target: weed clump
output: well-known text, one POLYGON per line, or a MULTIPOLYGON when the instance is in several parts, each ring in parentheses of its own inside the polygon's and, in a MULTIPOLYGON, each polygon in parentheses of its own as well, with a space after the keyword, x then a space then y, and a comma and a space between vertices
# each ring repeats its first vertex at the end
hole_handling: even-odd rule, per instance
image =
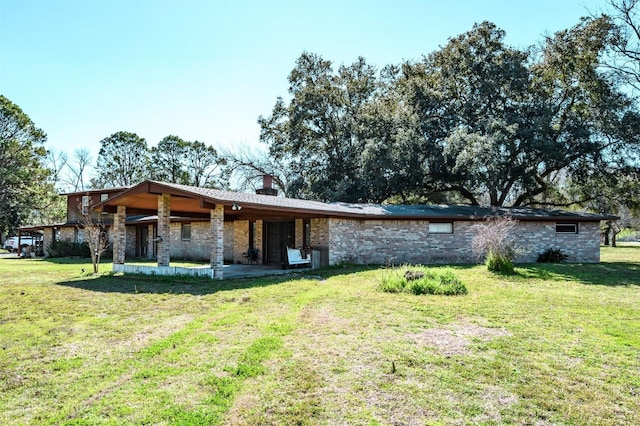
POLYGON ((404 267, 385 270, 379 278, 378 289, 385 292, 396 293, 411 293, 417 295, 427 294, 440 295, 458 295, 467 294, 467 288, 451 270, 434 270, 421 267, 414 267, 404 266, 404 267))
POLYGON ((495 252, 489 252, 486 258, 485 263, 487 269, 491 272, 497 273, 499 274, 510 275, 514 274, 514 266, 510 258, 499 253, 495 252))
POLYGON ((558 249, 549 248, 538 256, 537 261, 539 263, 559 263, 566 262, 569 256, 558 249))

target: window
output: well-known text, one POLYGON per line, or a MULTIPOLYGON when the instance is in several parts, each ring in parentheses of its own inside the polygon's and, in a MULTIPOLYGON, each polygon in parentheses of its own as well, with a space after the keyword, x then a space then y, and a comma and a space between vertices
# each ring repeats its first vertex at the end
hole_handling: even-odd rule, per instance
POLYGON ((108 199, 108 195, 107 193, 103 193, 100 195, 100 199, 102 203, 103 202, 107 200, 108 199))
POLYGON ((556 233, 578 233, 578 228, 577 223, 556 223, 556 233))
POLYGON ((89 214, 89 210, 91 199, 91 197, 87 195, 86 195, 82 197, 82 214, 85 215, 89 214))
POLYGON ((186 224, 182 224, 181 235, 181 239, 184 240, 191 240, 191 224, 189 223, 184 223, 186 224))
POLYGON ((436 223, 430 222, 429 225, 429 233, 440 234, 449 234, 453 233, 453 223, 451 222, 436 223))

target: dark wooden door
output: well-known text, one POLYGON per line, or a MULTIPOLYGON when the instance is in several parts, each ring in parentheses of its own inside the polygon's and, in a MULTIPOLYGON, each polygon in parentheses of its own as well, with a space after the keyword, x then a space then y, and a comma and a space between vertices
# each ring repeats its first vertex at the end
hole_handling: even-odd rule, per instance
POLYGON ((264 234, 265 238, 264 244, 265 248, 264 249, 266 262, 272 264, 280 264, 286 260, 286 247, 288 246, 293 247, 295 243, 295 221, 288 221, 284 222, 266 222, 264 234))
POLYGON ((148 226, 138 227, 139 238, 138 239, 138 253, 139 257, 146 258, 148 255, 148 226))

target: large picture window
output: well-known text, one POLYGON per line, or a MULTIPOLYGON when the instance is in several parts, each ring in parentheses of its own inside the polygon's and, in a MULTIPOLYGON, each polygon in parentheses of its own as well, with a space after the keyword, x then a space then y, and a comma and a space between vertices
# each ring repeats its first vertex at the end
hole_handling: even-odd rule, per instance
POLYGON ((429 225, 429 233, 438 234, 449 234, 453 233, 453 223, 451 222, 430 222, 429 225))
POLYGON ((577 223, 556 223, 556 233, 578 233, 578 227, 577 223))
POLYGON ((184 223, 182 224, 181 233, 181 239, 185 241, 191 240, 191 224, 189 223, 184 223))

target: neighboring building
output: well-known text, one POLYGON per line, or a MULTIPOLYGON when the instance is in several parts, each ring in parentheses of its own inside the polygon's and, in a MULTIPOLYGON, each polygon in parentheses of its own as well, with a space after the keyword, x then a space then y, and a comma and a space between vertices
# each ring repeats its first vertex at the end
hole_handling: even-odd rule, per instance
POLYGON ((83 240, 80 222, 83 213, 89 212, 109 228, 114 250, 114 270, 126 271, 125 260, 135 258, 157 259, 158 267, 153 273, 167 273, 171 258, 203 260, 210 264, 210 269, 199 272, 221 279, 223 263, 283 264, 286 260, 286 247, 305 249, 315 254, 314 265, 325 266, 346 262, 360 264, 392 264, 467 263, 477 261, 471 249, 472 225, 491 217, 508 215, 518 220, 517 238, 522 250, 515 262, 535 262, 539 254, 550 248, 560 249, 569 256, 569 262, 599 263, 600 222, 614 217, 594 214, 524 208, 497 208, 472 206, 380 205, 318 202, 278 197, 269 177, 265 177, 264 184, 257 194, 240 193, 152 181, 146 181, 132 187, 67 193, 68 211, 66 223, 43 228, 45 250, 54 239, 79 242, 83 240))

